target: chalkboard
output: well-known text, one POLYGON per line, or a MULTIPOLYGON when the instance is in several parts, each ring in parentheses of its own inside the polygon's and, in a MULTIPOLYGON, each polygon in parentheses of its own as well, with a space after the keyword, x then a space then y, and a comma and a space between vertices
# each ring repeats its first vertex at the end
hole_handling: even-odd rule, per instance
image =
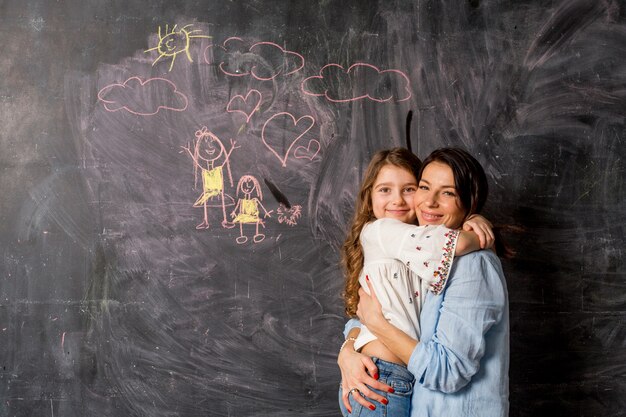
POLYGON ((0 1, 0 250, 0 416, 338 416, 336 356, 344 324, 339 249, 351 216, 359 180, 371 155, 378 149, 409 144, 421 158, 440 146, 462 146, 478 158, 488 173, 491 192, 486 214, 494 223, 524 226, 525 232, 506 236, 518 255, 504 262, 511 305, 511 416, 625 416, 626 404, 626 274, 624 265, 626 60, 626 4, 623 0, 501 1, 458 0, 182 1, 0 1))

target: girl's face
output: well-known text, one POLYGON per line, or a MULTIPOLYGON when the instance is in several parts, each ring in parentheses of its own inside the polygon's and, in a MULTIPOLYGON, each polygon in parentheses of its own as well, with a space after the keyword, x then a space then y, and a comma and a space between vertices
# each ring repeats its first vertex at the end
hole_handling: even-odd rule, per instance
POLYGON ((460 228, 465 217, 465 211, 461 205, 460 200, 456 191, 455 182, 452 170, 448 165, 440 162, 435 161, 428 164, 423 170, 419 183, 418 190, 414 195, 414 199, 413 203, 415 208, 418 221, 420 225, 444 225, 449 228, 460 228))
POLYGON ((413 204, 413 197, 417 189, 417 180, 411 172, 397 166, 388 164, 382 167, 378 174, 371 191, 371 201, 374 215, 377 219, 386 218, 393 218, 401 221, 405 223, 416 223, 416 215, 413 204))

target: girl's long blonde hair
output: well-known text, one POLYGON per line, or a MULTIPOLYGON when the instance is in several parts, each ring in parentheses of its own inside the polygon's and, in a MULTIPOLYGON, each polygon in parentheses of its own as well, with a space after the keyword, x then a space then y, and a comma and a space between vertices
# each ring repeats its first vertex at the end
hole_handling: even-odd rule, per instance
POLYGON ((419 171, 421 167, 421 162, 417 156, 407 149, 398 147, 377 152, 372 158, 365 172, 356 203, 355 212, 350 228, 341 250, 342 262, 345 272, 345 289, 343 295, 346 314, 351 317, 356 316, 356 311, 359 300, 358 292, 359 288, 359 276, 363 267, 364 257, 362 247, 360 243, 360 234, 366 223, 375 220, 373 211, 371 195, 373 186, 380 171, 385 165, 392 165, 404 169, 412 174, 417 182, 419 171))

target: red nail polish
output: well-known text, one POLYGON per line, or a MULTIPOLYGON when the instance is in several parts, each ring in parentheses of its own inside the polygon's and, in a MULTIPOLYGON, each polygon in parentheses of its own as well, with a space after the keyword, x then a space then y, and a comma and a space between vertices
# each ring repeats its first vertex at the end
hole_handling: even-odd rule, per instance
POLYGON ((369 278, 367 274, 366 276, 366 280, 369 281, 369 278))
POLYGON ((389 401, 385 398, 384 398, 381 400, 382 404, 387 405, 388 405, 389 401))
POLYGON ((350 415, 352 412, 352 411, 353 410, 349 409, 347 410, 350 415))
POLYGON ((374 373, 373 378, 377 380, 379 379, 379 377, 378 373, 374 373))
POLYGON ((392 388, 389 388, 388 392, 390 393, 394 393, 396 391, 392 388))
POLYGON ((376 409, 376 407, 372 405, 369 406, 370 410, 372 410, 372 411, 376 409))

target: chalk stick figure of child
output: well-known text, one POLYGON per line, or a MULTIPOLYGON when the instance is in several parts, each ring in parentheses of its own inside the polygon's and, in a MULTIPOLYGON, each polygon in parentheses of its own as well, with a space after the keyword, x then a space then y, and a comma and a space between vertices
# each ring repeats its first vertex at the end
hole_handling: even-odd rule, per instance
POLYGON ((231 214, 234 224, 238 223, 240 228, 240 236, 235 239, 238 244, 242 244, 248 241, 248 236, 243 234, 243 224, 255 224, 255 233, 253 237, 253 242, 256 243, 263 241, 266 235, 259 233, 259 225, 265 227, 263 220, 258 216, 260 215, 259 206, 264 212, 264 217, 271 217, 272 210, 267 211, 261 202, 263 198, 260 184, 254 176, 249 175, 245 175, 240 178, 237 187, 237 195, 239 198, 237 203, 231 214))

